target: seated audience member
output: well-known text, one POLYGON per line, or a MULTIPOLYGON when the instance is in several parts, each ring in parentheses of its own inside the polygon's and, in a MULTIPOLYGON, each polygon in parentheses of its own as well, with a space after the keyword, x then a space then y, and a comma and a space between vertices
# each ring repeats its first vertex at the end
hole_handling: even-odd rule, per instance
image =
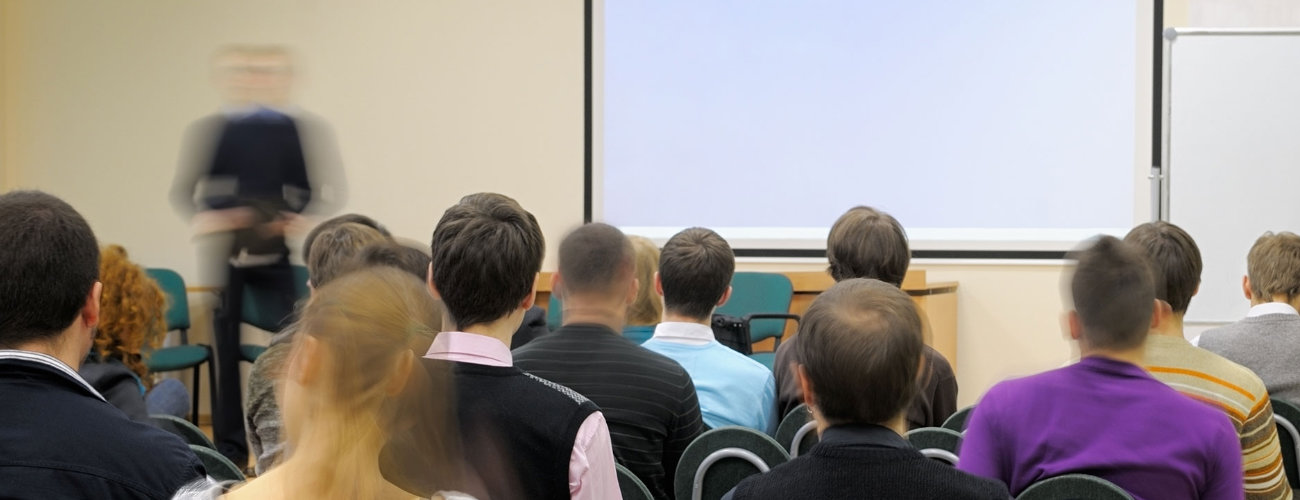
POLYGON ((552 275, 552 289, 563 301, 563 327, 514 352, 517 366, 532 374, 571 389, 595 402, 606 413, 618 460, 644 482, 656 499, 672 498, 675 469, 686 446, 704 430, 695 388, 688 373, 679 364, 630 341, 621 334, 628 308, 637 293, 633 247, 620 230, 605 224, 595 223, 582 226, 569 233, 560 245, 558 271, 552 275))
POLYGON ((658 271, 660 251, 653 241, 641 236, 629 236, 635 252, 636 277, 638 282, 638 294, 628 310, 627 324, 623 330, 623 335, 636 343, 642 343, 650 339, 663 314, 663 305, 661 296, 656 292, 654 276, 658 271))
POLYGON ((392 234, 381 224, 375 220, 367 216, 354 213, 350 213, 337 216, 326 220, 315 226, 312 230, 308 232, 304 239, 301 251, 301 257, 305 263, 308 259, 312 248, 319 235, 323 232, 336 226, 348 223, 353 223, 368 227, 378 232, 386 239, 393 239, 392 234))
MULTIPOLYGON (((888 214, 870 207, 858 206, 849 210, 836 221, 831 230, 827 242, 828 272, 837 281, 854 278, 876 279, 901 287, 910 262, 910 251, 906 234, 900 223, 888 214)), ((923 348, 923 362, 918 380, 919 389, 907 413, 908 428, 938 427, 955 412, 958 388, 951 364, 936 350, 926 344, 923 348)), ((785 415, 802 401, 801 390, 791 368, 791 363, 798 363, 797 334, 778 348, 773 368, 778 389, 778 415, 785 415)))
MULTIPOLYGON (((428 270, 432 260, 424 249, 397 243, 388 242, 386 243, 372 244, 363 249, 355 264, 361 267, 387 266, 402 270, 416 277, 422 282, 427 281, 428 270)), ((421 355, 427 352, 437 331, 421 333, 412 337, 411 351, 421 355)), ((431 323, 439 330, 442 324, 441 315, 441 307, 434 309, 436 321, 431 323)))
POLYGON ((191 407, 188 391, 179 380, 167 378, 155 383, 145 362, 145 349, 156 349, 167 331, 165 317, 167 296, 143 269, 129 260, 125 249, 117 245, 109 245, 102 250, 100 262, 100 278, 102 290, 100 322, 96 330, 94 347, 83 362, 78 373, 108 400, 134 420, 152 425, 150 414, 163 414, 185 418, 191 407))
POLYGON ((775 433, 777 422, 775 415, 775 384, 772 371, 760 363, 718 342, 714 337, 711 322, 713 311, 730 297, 730 284, 735 265, 734 255, 728 243, 713 231, 703 228, 689 228, 673 236, 665 245, 653 286, 663 296, 664 308, 663 321, 655 328, 653 337, 642 346, 677 361, 690 375, 695 386, 704 423, 713 428, 732 425, 749 427, 765 433, 775 433))
POLYGON ((922 359, 922 326, 915 306, 909 297, 894 285, 875 280, 850 279, 839 282, 815 299, 800 324, 799 363, 794 370, 822 438, 809 452, 764 474, 748 477, 724 498, 744 499, 811 498, 822 499, 891 498, 982 499, 1009 499, 1006 487, 996 481, 972 476, 921 455, 903 436, 907 429, 905 414, 918 387, 915 382, 922 359))
MULTIPOLYGON (((437 477, 433 481, 447 486, 459 481, 459 455, 449 373, 425 372, 408 347, 411 335, 436 328, 426 323, 438 306, 419 280, 397 269, 375 267, 351 272, 315 289, 294 328, 297 332, 284 378, 282 404, 287 445, 283 463, 225 495, 229 498, 410 498, 414 496, 390 482, 381 474, 379 458, 393 431, 416 421, 440 430, 430 435, 438 440, 421 442, 418 459, 430 465, 425 473, 437 477)), ((221 489, 210 482, 188 486, 178 499, 215 498, 221 489)), ((451 494, 436 493, 433 499, 461 498, 451 494)))
POLYGON ((516 367, 508 345, 535 297, 535 283, 544 256, 544 240, 536 219, 511 198, 493 192, 466 196, 446 211, 434 231, 431 247, 433 260, 428 287, 444 306, 444 330, 435 339, 422 364, 431 371, 451 367, 455 374, 458 415, 468 463, 488 491, 467 491, 482 498, 578 499, 604 499, 620 497, 606 416, 591 401, 566 387, 535 377, 516 367))
POLYGON ((1178 226, 1165 222, 1139 224, 1123 240, 1144 252, 1150 260, 1154 277, 1156 298, 1160 300, 1146 343, 1144 366, 1152 376, 1188 396, 1219 408, 1230 418, 1239 437, 1245 474, 1245 488, 1248 499, 1291 499, 1292 491, 1285 474, 1268 392, 1259 377, 1249 370, 1209 351, 1193 346, 1184 337, 1183 318, 1199 285, 1202 266, 1200 252, 1192 238, 1178 226))
MULTIPOLYGON (((273 337, 269 347, 253 364, 248 383, 248 395, 244 413, 250 450, 256 460, 255 471, 260 474, 268 470, 276 462, 282 450, 283 438, 280 432, 282 420, 275 393, 292 349, 292 341, 297 332, 291 326, 273 337)), ((353 261, 367 245, 387 242, 387 237, 371 227, 349 222, 335 224, 327 221, 325 229, 314 232, 310 240, 313 245, 303 245, 313 251, 306 260, 311 290, 320 287, 354 267, 353 261)))
POLYGON ((1111 236, 1101 236, 1073 256, 1078 261, 1068 285, 1074 308, 1068 314, 1068 332, 1078 343, 1082 359, 1076 364, 1028 377, 999 383, 986 393, 972 414, 961 445, 959 469, 1003 481, 1016 496, 1035 482, 1064 474, 1085 473, 1109 480, 1139 499, 1243 499, 1242 450, 1231 421, 1218 409, 1183 396, 1139 367, 1156 302, 1154 280, 1143 253, 1111 236))
POLYGON ((1249 368, 1261 378, 1271 396, 1295 405, 1300 405, 1300 368, 1296 365, 1300 357, 1300 315, 1296 312, 1300 303, 1300 236, 1290 232, 1274 233, 1269 232, 1260 237, 1250 249, 1247 259, 1247 275, 1243 279, 1243 293, 1252 306, 1244 319, 1232 324, 1207 331, 1199 338, 1199 346, 1249 368))
POLYGON ((99 249, 94 234, 84 219, 68 204, 50 195, 33 191, 13 191, 0 196, 0 279, 0 402, 0 496, 13 499, 90 498, 170 498, 181 486, 204 475, 204 467, 180 438, 148 424, 133 421, 109 403, 76 372, 95 340, 94 330, 100 319, 99 249))

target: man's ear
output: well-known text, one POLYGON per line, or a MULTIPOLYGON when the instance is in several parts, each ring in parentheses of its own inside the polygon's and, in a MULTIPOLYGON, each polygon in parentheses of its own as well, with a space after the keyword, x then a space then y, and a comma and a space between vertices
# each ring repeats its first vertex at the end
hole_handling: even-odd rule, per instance
POLYGON ((1153 312, 1149 328, 1151 330, 1158 330, 1166 323, 1172 320, 1173 314, 1172 308, 1170 304, 1160 299, 1154 299, 1153 312))
POLYGON ((1196 286, 1193 290, 1192 295, 1193 297, 1199 293, 1199 287, 1200 283, 1199 280, 1196 286))
POLYGON ((101 310, 100 302, 102 294, 102 283, 96 281, 87 297, 80 314, 80 318, 84 323, 87 328, 93 328, 99 323, 101 310))
POLYGON ((724 305, 730 298, 733 290, 731 286, 728 286, 724 293, 715 305, 715 307, 719 307, 724 305))
POLYGON ((655 291, 661 298, 664 294, 660 272, 656 271, 653 276, 654 286, 655 291))
POLYGON ((626 304, 629 305, 633 304, 636 300, 639 294, 639 286, 640 288, 639 278, 634 277, 630 283, 629 292, 627 297, 626 304))
POLYGON ((536 283, 539 275, 535 275, 530 291, 521 304, 521 309, 525 311, 532 308, 536 302, 537 289, 537 285, 536 283))
POLYGON ((815 388, 808 376, 804 365, 797 363, 792 363, 797 382, 802 392, 803 403, 812 408, 816 406, 815 388))
POLYGON ((437 289, 433 276, 433 265, 434 264, 430 263, 427 273, 427 278, 426 278, 428 290, 435 299, 441 301, 441 296, 437 289))
POLYGON ((1067 313, 1067 319, 1068 331, 1071 339, 1078 341, 1081 337, 1083 328, 1080 319, 1076 310, 1072 310, 1067 313))
POLYGON ((563 289, 562 277, 560 273, 558 271, 551 273, 551 294, 561 300, 564 299, 562 287, 563 289))
POLYGON ((1242 286, 1244 297, 1253 302, 1254 298, 1250 281, 1248 274, 1247 276, 1243 276, 1242 286))

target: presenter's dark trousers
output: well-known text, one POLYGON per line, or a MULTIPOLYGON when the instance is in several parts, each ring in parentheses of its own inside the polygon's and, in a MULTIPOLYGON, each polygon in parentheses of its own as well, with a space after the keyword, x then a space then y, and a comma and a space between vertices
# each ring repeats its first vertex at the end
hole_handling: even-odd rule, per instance
POLYGON ((242 469, 248 462, 248 449, 242 404, 240 366, 242 357, 240 347, 240 328, 242 321, 246 287, 259 301, 257 308, 271 312, 282 327, 292 314, 296 297, 293 273, 286 256, 278 262, 268 265, 246 267, 228 266, 228 281, 222 293, 222 304, 216 315, 214 328, 216 357, 216 390, 212 397, 212 419, 214 436, 218 451, 242 469))

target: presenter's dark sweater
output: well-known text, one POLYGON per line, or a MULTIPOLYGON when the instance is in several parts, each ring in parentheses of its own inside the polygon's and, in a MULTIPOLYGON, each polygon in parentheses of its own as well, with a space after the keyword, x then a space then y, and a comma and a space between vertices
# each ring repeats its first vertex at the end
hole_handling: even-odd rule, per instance
POLYGON ((772 469, 769 473, 752 476, 741 482, 726 498, 737 500, 755 500, 803 498, 832 500, 839 499, 883 499, 1006 500, 1011 498, 1007 488, 997 481, 966 474, 950 466, 924 457, 901 436, 887 428, 874 425, 843 425, 829 428, 809 453, 772 469))
POLYGON ((589 324, 572 324, 541 337, 513 352, 515 365, 529 373, 572 389, 592 400, 599 406, 608 423, 616 458, 646 484, 656 499, 672 499, 673 476, 683 451, 704 429, 695 388, 687 372, 675 361, 639 346, 608 327, 589 324))

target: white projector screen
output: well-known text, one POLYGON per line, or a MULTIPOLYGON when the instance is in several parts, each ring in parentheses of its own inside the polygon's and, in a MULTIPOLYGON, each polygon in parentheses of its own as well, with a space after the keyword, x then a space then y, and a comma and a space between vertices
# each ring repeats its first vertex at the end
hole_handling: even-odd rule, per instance
POLYGON ((787 1, 665 0, 634 2, 596 0, 592 13, 592 218, 660 241, 686 226, 705 226, 720 231, 737 249, 821 249, 831 222, 852 205, 871 205, 892 213, 907 228, 915 250, 1066 250, 1096 233, 1124 234, 1149 207, 1139 210, 1135 172, 1150 166, 1138 153, 1138 144, 1152 136, 1138 124, 1140 93, 1150 92, 1149 71, 1138 71, 1139 51, 1155 36, 1138 0, 985 0, 981 1, 917 0, 901 2, 849 0, 787 1))

